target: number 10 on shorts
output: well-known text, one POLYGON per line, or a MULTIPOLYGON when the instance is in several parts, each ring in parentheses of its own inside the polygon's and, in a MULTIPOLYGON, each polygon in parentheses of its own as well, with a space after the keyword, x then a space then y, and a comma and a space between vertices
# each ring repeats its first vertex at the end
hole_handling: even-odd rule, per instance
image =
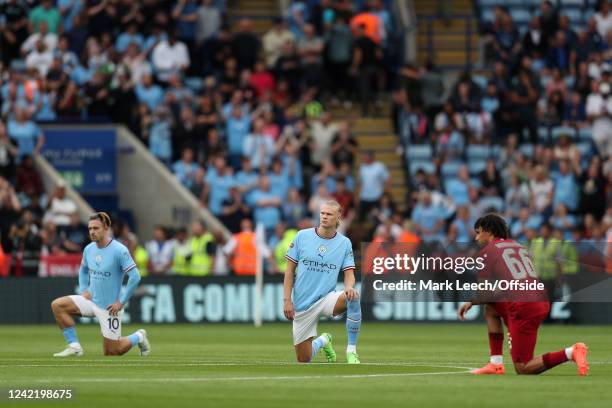
POLYGON ((109 330, 117 330, 119 327, 119 318, 117 317, 111 317, 107 319, 108 325, 109 330))

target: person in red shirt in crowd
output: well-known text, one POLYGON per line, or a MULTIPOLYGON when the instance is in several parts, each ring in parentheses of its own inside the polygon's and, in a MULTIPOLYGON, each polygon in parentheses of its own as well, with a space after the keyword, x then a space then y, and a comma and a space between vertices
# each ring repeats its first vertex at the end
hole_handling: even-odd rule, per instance
MULTIPOLYGON (((583 343, 576 343, 570 347, 535 357, 534 352, 539 326, 549 313, 550 305, 543 291, 528 291, 511 293, 507 291, 500 296, 497 291, 486 301, 474 301, 465 303, 458 309, 459 319, 464 320, 466 314, 474 304, 484 304, 485 316, 488 328, 491 359, 489 363, 482 368, 472 371, 473 374, 505 374, 503 362, 503 333, 502 318, 508 329, 511 355, 517 374, 539 374, 567 361, 574 361, 578 369, 578 375, 584 376, 588 374, 587 346, 583 343)), ((520 283, 539 282, 528 253, 524 247, 509 237, 509 230, 505 220, 497 214, 489 213, 479 218, 475 224, 476 240, 483 248, 478 256, 484 259, 484 267, 479 274, 479 280, 493 280, 522 281, 520 283)))

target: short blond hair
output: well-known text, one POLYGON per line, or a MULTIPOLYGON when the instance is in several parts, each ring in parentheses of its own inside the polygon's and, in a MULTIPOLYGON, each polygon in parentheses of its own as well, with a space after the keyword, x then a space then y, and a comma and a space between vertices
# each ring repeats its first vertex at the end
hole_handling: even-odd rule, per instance
POLYGON ((343 209, 339 202, 335 200, 331 199, 332 200, 327 200, 321 205, 323 206, 324 205, 334 207, 337 209, 338 213, 338 221, 336 225, 336 228, 338 228, 341 222, 343 209))

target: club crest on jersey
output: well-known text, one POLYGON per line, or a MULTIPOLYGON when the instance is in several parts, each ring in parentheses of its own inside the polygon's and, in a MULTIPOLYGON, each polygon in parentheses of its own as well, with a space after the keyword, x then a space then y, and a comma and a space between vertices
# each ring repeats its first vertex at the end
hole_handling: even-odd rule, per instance
POLYGON ((101 255, 96 255, 95 260, 96 263, 99 264, 101 264, 99 263, 103 260, 102 259, 101 255))
POLYGON ((322 258, 323 260, 324 254, 325 254, 327 250, 325 246, 324 245, 320 245, 318 249, 318 256, 322 258))

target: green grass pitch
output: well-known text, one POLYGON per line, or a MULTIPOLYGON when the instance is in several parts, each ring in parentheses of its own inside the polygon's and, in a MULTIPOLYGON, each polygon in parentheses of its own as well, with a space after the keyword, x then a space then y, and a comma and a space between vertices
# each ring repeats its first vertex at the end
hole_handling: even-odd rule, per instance
MULTIPOLYGON (((152 355, 142 359, 135 350, 122 357, 103 357, 98 326, 78 324, 77 329, 86 354, 81 358, 55 359, 50 355, 64 348, 61 332, 55 326, 0 326, 0 405, 59 407, 226 407, 370 407, 379 408, 395 406, 408 407, 609 407, 612 400, 612 327, 550 325, 541 328, 536 353, 557 350, 576 341, 585 341, 590 349, 591 370, 588 377, 577 377, 574 364, 565 364, 542 375, 533 377, 515 376, 506 350, 506 376, 472 376, 466 371, 487 362, 488 342, 485 325, 467 324, 402 324, 364 323, 358 349, 363 365, 353 366, 344 365, 346 337, 343 323, 321 323, 319 330, 333 333, 340 364, 325 364, 322 354, 317 357, 316 364, 295 364, 289 324, 270 324, 258 329, 247 325, 189 325, 147 326, 152 346, 152 355), (46 402, 8 402, 6 391, 11 388, 71 388, 74 393, 74 401, 46 402)), ((125 325, 122 332, 129 333, 138 327, 125 325)))

